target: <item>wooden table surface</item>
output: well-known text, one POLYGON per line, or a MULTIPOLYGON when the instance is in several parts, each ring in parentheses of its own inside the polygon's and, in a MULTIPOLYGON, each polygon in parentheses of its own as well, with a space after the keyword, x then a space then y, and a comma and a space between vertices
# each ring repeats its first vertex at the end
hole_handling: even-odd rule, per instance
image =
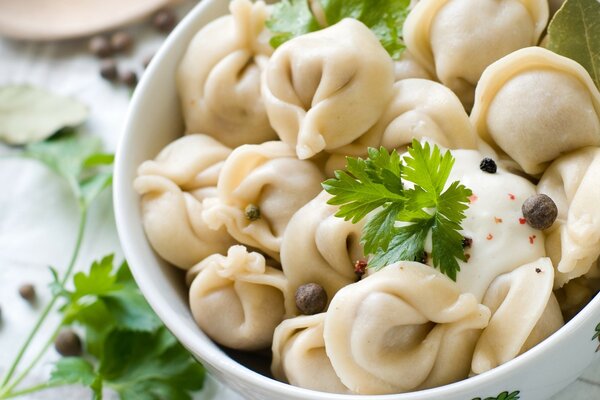
MULTIPOLYGON (((45 289, 49 280, 47 265, 65 265, 76 233, 77 219, 76 207, 68 192, 68 188, 35 162, 26 160, 8 159, 0 161, 0 197, 0 305, 3 309, 4 321, 0 328, 0 374, 13 357, 19 343, 39 313, 39 309, 30 307, 18 297, 17 288, 22 282, 32 282, 37 285, 41 304, 48 299, 49 293, 45 289)), ((79 98, 91 108, 91 116, 87 128, 104 139, 107 149, 114 150, 121 131, 129 100, 129 90, 106 82, 98 75, 99 61, 86 52, 87 41, 81 40, 59 43, 36 44, 0 39, 0 85, 11 83, 30 83, 43 86, 54 91, 79 98)), ((115 228, 110 193, 103 194, 91 211, 87 242, 83 249, 78 268, 87 267, 92 260, 108 253, 116 253, 117 259, 122 257, 115 228)), ((587 400, 600 399, 600 358, 575 382, 555 396, 552 400, 587 400)), ((145 25, 128 29, 135 37, 135 47, 132 53, 119 58, 119 64, 142 71, 141 60, 159 47, 164 38, 145 25)), ((77 400, 88 397, 84 388, 66 387, 31 395, 26 399, 50 399, 77 400)), ((238 400, 242 398, 210 379, 205 390, 196 397, 200 399, 238 400)), ((47 358, 32 375, 30 383, 44 379, 49 372, 49 362, 58 356, 51 351, 47 358)), ((189 2, 179 10, 183 14, 190 6, 189 2)))

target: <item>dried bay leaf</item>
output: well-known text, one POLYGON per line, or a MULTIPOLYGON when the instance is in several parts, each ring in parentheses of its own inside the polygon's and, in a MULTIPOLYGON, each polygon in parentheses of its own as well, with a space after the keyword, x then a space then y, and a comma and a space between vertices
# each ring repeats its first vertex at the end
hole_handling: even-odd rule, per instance
POLYGON ((76 126, 84 122, 88 116, 88 110, 86 106, 74 99, 57 95, 37 87, 26 85, 10 85, 0 87, 0 140, 12 145, 21 145, 41 141, 47 138, 63 128, 76 126))
POLYGON ((600 89, 600 0, 567 0, 552 20, 548 28, 548 34, 549 38, 548 47, 551 51, 572 59, 579 63, 588 71, 596 86, 600 89))

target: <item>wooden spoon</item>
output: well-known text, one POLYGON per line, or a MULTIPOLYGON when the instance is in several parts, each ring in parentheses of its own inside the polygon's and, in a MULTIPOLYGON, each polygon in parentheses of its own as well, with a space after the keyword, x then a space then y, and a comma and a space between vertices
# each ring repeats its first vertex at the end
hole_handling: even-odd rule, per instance
POLYGON ((75 38, 89 35, 114 28, 140 20, 161 8, 180 2, 180 0, 0 0, 0 35, 14 38, 41 41, 75 38))

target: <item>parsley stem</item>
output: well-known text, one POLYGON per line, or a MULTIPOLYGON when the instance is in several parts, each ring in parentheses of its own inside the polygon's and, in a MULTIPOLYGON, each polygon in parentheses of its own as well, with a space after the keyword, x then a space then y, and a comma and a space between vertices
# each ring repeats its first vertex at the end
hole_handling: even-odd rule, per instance
POLYGON ((35 357, 30 363, 10 384, 2 393, 6 393, 9 397, 11 395, 11 391, 21 383, 22 381, 37 364, 40 360, 43 357, 54 342, 63 325, 61 322, 54 331, 45 344, 35 357))
MULTIPOLYGON (((38 332, 58 299, 59 295, 55 294, 43 310, 40 316, 25 341, 11 365, 7 373, 4 377, 0 386, 2 389, 0 392, 0 396, 4 395, 7 391, 4 389, 7 385, 14 374, 17 367, 22 359, 32 340, 38 332)), ((61 283, 64 286, 72 273, 81 248, 84 233, 87 220, 87 207, 80 207, 80 220, 74 249, 69 263, 61 283)), ((12 384, 11 388, 15 386, 12 384)))
POLYGON ((0 394, 0 398, 2 399, 6 399, 13 398, 36 392, 54 387, 59 386, 59 385, 52 384, 46 383, 42 383, 44 384, 40 384, 27 388, 15 392, 4 394, 0 394))

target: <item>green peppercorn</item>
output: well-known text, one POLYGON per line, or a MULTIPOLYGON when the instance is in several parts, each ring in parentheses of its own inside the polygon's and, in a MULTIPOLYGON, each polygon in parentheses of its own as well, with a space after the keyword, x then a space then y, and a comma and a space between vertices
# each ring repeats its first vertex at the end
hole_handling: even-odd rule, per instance
POLYGON ((259 219, 261 215, 260 210, 257 206, 253 204, 249 204, 244 210, 246 218, 250 221, 255 221, 259 219))
POLYGON ((556 219, 558 214, 558 210, 556 205, 550 197, 544 194, 538 194, 528 198, 522 205, 522 212, 525 219, 528 224, 535 229, 543 230, 550 228, 556 219))

